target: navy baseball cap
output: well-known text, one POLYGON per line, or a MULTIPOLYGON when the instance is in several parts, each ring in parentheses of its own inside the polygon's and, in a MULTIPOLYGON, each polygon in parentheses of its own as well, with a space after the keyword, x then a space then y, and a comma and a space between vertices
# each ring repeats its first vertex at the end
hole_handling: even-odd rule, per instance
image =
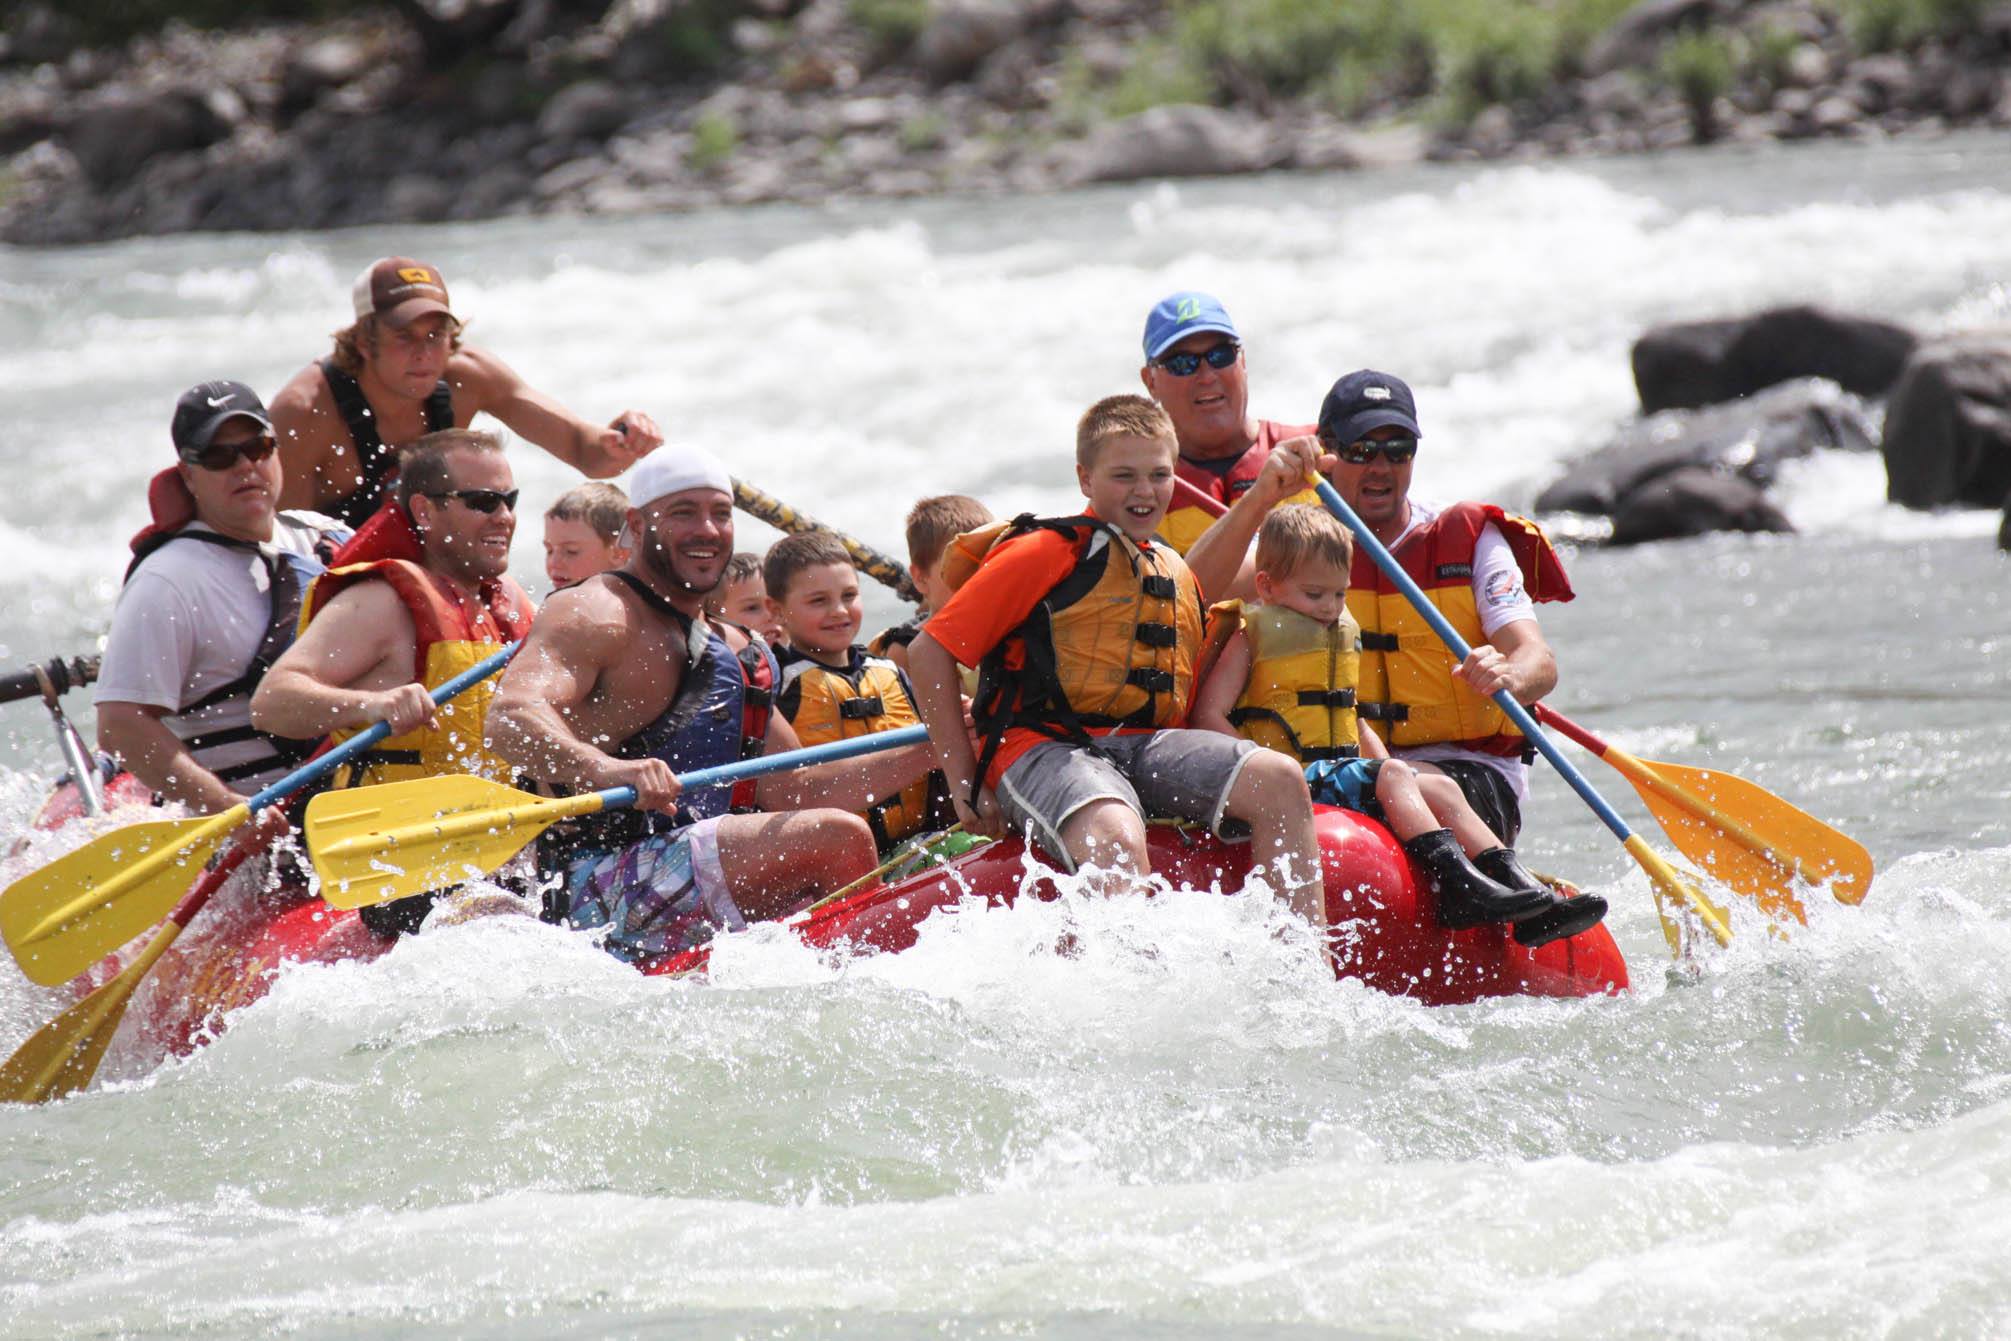
POLYGON ((1389 426, 1401 427, 1422 438, 1413 395, 1406 383, 1394 376, 1371 370, 1360 370, 1346 375, 1335 383, 1324 400, 1318 419, 1318 435, 1324 441, 1343 444, 1360 440, 1374 428, 1389 426))
POLYGON ((1222 304, 1211 295, 1192 291, 1182 291, 1169 295, 1152 308, 1146 321, 1143 343, 1147 363, 1158 358, 1172 345, 1197 332, 1221 332, 1240 343, 1240 336, 1222 304))
POLYGON ((242 416, 251 419, 267 432, 272 432, 272 425, 266 410, 257 394, 243 383, 225 380, 203 382, 185 392, 178 400, 171 423, 171 436, 178 453, 184 460, 193 460, 209 447, 218 429, 230 419, 242 416))

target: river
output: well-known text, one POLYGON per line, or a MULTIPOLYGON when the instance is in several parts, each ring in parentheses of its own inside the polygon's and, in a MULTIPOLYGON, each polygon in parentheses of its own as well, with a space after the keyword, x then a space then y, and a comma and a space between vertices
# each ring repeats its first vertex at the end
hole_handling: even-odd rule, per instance
MULTIPOLYGON (((1205 894, 1047 904, 939 919, 909 954, 841 965, 759 931, 725 946, 710 984, 645 981, 570 934, 507 918, 429 932, 372 965, 296 970, 198 1056, 49 1107, 0 1112, 0 1335, 18 1337, 347 1335, 788 1337, 1999 1336, 2011 1322, 2011 597, 1993 513, 1912 514, 1886 505, 1878 459, 1829 453, 1791 468, 1780 498, 1802 532, 1569 554, 1579 600, 1542 612, 1564 670, 1555 704, 1637 754, 1738 772, 1860 838, 1880 868, 1862 907, 1816 903, 1808 928, 1777 941, 1744 914, 1732 949, 1672 976, 1644 878, 1550 770, 1538 768, 1524 851, 1608 895, 1635 989, 1621 998, 1431 1009, 1307 973, 1258 907, 1205 894)), ((89 648, 102 631, 177 392, 204 377, 237 376, 268 392, 327 344, 361 265, 392 250, 440 264, 471 338, 589 416, 644 407, 677 439, 712 444, 749 480, 893 550, 909 499, 949 488, 981 494, 999 512, 1070 507, 1072 422, 1098 396, 1135 387, 1143 312, 1174 287, 1221 294, 1248 340, 1254 410, 1309 420, 1333 377, 1366 363, 1412 381, 1426 432, 1418 492, 1526 502, 1560 460, 1597 444, 1633 410, 1627 346, 1649 323, 1811 299, 1937 331, 2011 318, 2011 139, 2000 135, 1574 163, 1130 186, 1027 200, 861 203, 616 220, 535 219, 396 232, 184 237, 51 252, 0 251, 0 668, 89 648)), ((55 765, 38 708, 0 708, 0 827, 18 833, 55 765)), ((513 454, 528 501, 516 557, 542 591, 536 518, 566 472, 521 445, 513 454)), ((0 968, 0 1047, 12 1049, 56 1004, 0 968)), ((1587 760, 1591 779, 1660 846, 1660 836, 1619 776, 1587 760)))

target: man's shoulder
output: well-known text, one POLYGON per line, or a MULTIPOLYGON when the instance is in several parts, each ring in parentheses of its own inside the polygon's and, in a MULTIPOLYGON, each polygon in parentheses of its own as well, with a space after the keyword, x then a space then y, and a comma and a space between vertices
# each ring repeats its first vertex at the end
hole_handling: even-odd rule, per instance
POLYGON ((275 416, 285 413, 309 412, 333 407, 332 395, 321 362, 317 360, 307 363, 287 380, 269 402, 268 411, 275 416))
POLYGON ((476 410, 487 408, 488 401, 504 392, 518 380, 516 374, 493 352, 480 347, 465 345, 450 356, 444 375, 455 395, 457 420, 465 418, 464 405, 476 410))

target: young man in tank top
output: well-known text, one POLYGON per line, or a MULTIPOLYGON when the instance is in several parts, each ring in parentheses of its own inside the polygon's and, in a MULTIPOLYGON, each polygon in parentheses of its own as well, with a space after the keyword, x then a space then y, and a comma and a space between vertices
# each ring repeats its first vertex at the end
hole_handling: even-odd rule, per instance
POLYGON ((546 900, 548 916, 581 927, 609 927, 607 949, 630 962, 649 963, 755 920, 778 916, 867 872, 877 861, 872 833, 859 812, 927 767, 926 745, 764 776, 752 791, 761 813, 731 813, 731 787, 684 791, 677 774, 800 746, 785 717, 749 696, 748 642, 735 627, 707 624, 702 601, 722 581, 733 553, 734 509, 731 478, 719 460, 697 449, 669 448, 650 456, 628 480, 634 551, 625 565, 552 595, 503 680, 488 718, 492 745, 528 779, 580 791, 632 785, 640 795, 636 807, 585 817, 568 831, 541 838, 540 865, 557 884, 546 900))
POLYGON ((451 310, 444 280, 437 268, 404 256, 378 259, 352 285, 353 324, 336 334, 334 353, 295 374, 272 401, 272 416, 287 478, 281 506, 315 508, 359 528, 380 506, 396 476, 399 452, 425 433, 469 425, 477 414, 487 412, 522 438, 593 478, 617 476, 661 443, 659 430, 648 414, 626 409, 606 427, 594 426, 530 385, 493 353, 461 343, 461 322, 451 310))

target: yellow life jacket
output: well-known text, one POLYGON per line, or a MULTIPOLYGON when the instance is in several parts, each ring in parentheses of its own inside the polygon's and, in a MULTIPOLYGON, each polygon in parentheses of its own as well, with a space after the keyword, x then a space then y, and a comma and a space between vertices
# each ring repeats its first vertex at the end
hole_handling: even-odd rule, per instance
POLYGON ((1242 628, 1250 648, 1249 678, 1228 719, 1245 738, 1296 757, 1302 763, 1358 757, 1358 737, 1355 707, 1359 625, 1344 609, 1337 624, 1323 624, 1283 606, 1263 606, 1243 612, 1242 628))
MULTIPOLYGON (((1360 547, 1356 548, 1346 605, 1360 626, 1361 649, 1355 711, 1392 748, 1449 742, 1479 753, 1532 757, 1534 752, 1507 714, 1454 675, 1458 662, 1432 628, 1360 547)), ((1399 563, 1470 647, 1486 643, 1472 589, 1474 554, 1482 529, 1492 521, 1509 543, 1532 601, 1570 600, 1573 595, 1561 563, 1539 526, 1490 505, 1461 502, 1405 535, 1392 550, 1399 563)))
MULTIPOLYGON (((472 607, 420 565, 404 559, 383 559, 334 568, 314 579, 301 616, 303 630, 339 591, 361 580, 379 579, 391 586, 411 615, 415 626, 415 679, 431 690, 528 633, 534 612, 527 593, 509 576, 483 585, 480 603, 472 607)), ((472 773, 507 783, 514 775, 508 763, 484 746, 486 710, 495 692, 496 678, 491 676, 438 708, 432 721, 414 731, 387 739, 338 772, 334 786, 349 787, 455 773, 472 773)), ((339 744, 364 728, 348 728, 330 734, 329 744, 339 744)))
MULTIPOLYGON (((842 670, 822 664, 799 653, 784 653, 781 690, 775 705, 791 723, 805 747, 917 725, 920 720, 905 676, 894 663, 855 647, 849 650, 849 666, 842 670)), ((893 795, 875 802, 864 813, 882 850, 923 829, 931 821, 931 775, 925 775, 893 795)))

